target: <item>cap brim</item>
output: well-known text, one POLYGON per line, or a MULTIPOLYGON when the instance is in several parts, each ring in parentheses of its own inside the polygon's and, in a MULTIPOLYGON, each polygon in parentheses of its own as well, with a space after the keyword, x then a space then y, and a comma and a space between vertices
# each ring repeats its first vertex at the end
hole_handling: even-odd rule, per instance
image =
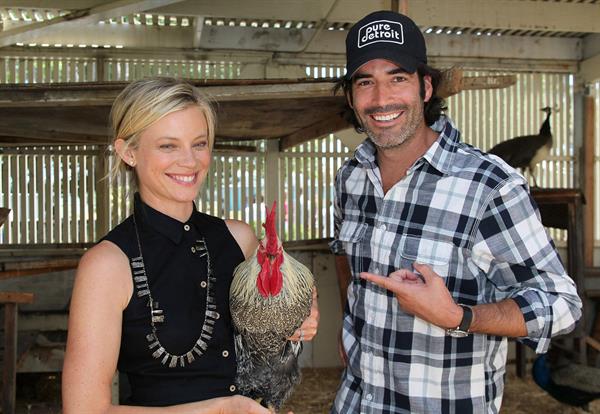
POLYGON ((399 65, 408 73, 413 73, 416 71, 419 62, 412 56, 395 51, 390 48, 377 48, 364 53, 357 57, 347 65, 347 71, 345 77, 349 81, 358 69, 369 61, 377 59, 383 59, 391 61, 399 65))

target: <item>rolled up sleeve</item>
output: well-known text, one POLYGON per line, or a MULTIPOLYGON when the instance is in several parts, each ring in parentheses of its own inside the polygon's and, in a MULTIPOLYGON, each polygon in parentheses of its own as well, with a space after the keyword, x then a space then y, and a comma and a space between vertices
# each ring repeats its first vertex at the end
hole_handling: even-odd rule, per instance
POLYGON ((341 180, 339 171, 336 175, 335 184, 335 196, 333 204, 334 210, 333 216, 334 218, 334 239, 329 244, 330 251, 335 255, 346 255, 343 244, 339 239, 340 230, 343 219, 343 213, 340 204, 340 198, 342 190, 340 180, 341 180))
POLYGON ((500 188, 496 196, 488 203, 479 225, 475 243, 473 247, 473 260, 478 267, 482 269, 495 288, 490 290, 487 300, 495 302, 506 299, 513 299, 522 310, 527 330, 527 336, 518 339, 535 349, 536 353, 543 353, 547 351, 552 337, 572 331, 581 316, 582 303, 573 280, 567 275, 554 245, 542 224, 534 201, 523 185, 510 183, 500 188))

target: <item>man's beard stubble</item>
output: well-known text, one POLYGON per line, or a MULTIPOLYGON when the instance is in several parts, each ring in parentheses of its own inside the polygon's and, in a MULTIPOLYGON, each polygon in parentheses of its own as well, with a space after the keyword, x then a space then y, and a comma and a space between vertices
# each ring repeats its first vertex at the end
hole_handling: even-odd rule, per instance
POLYGON ((365 115, 368 116, 380 112, 388 112, 405 111, 402 115, 406 118, 405 123, 400 130, 393 135, 391 131, 383 131, 378 134, 369 128, 357 113, 357 117, 361 122, 362 128, 375 145, 377 147, 381 149, 393 149, 401 146, 406 142, 411 140, 414 136, 416 131, 424 119, 423 110, 424 106, 423 101, 419 100, 413 106, 405 105, 387 105, 383 107, 374 107, 365 109, 365 115))

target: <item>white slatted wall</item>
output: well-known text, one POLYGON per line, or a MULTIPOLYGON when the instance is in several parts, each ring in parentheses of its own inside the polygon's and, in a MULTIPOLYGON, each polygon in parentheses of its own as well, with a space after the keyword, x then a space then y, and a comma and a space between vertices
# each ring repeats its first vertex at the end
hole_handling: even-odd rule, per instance
POLYGON ((8 221, 0 230, 0 242, 13 244, 44 243, 72 243, 95 240, 94 226, 95 220, 93 209, 96 204, 96 179, 94 172, 96 168, 97 152, 91 151, 84 146, 55 147, 16 149, 4 149, 0 159, 0 204, 12 210, 8 221))
MULTIPOLYGON (((0 243, 63 243, 92 242, 102 235, 95 234, 93 208, 97 202, 96 198, 98 151, 95 147, 66 147, 47 148, 8 149, 0 157, 0 204, 15 210, 0 231, 0 243)), ((573 187, 573 76, 562 74, 518 73, 517 85, 502 90, 466 91, 448 100, 450 114, 462 132, 465 141, 486 150, 498 142, 516 136, 537 132, 544 116, 539 109, 546 105, 559 107, 561 112, 552 115, 552 125, 555 141, 550 160, 538 166, 536 179, 542 187, 573 187)), ((333 235, 332 210, 334 176, 341 163, 351 154, 333 135, 279 153, 277 164, 280 184, 277 197, 280 203, 282 238, 286 240, 316 239, 333 235)), ((215 152, 211 169, 197 202, 199 210, 221 217, 236 218, 250 223, 259 231, 264 215, 266 163, 265 142, 258 141, 259 152, 215 152)), ((96 58, 80 58, 31 56, 5 57, 0 57, 0 83, 30 83, 67 81, 76 82, 96 80, 98 71, 96 58)), ((101 62, 105 80, 130 80, 149 75, 165 75, 192 78, 234 78, 239 76, 240 64, 233 62, 211 62, 113 57, 101 62)), ((123 176, 109 188, 110 202, 109 223, 112 227, 127 216, 131 209, 131 189, 123 176)), ((343 74, 343 68, 335 65, 307 67, 306 74, 313 77, 337 77, 343 74)), ((596 238, 600 237, 600 220, 596 220, 596 238)), ((595 84, 596 100, 600 100, 600 86, 595 84)), ((490 72, 473 72, 466 75, 484 75, 490 72)))
MULTIPOLYGON (((505 89, 464 91, 447 99, 448 112, 462 133, 462 140, 486 151, 498 143, 516 136, 537 134, 546 114, 539 110, 545 106, 558 107, 559 112, 551 114, 551 125, 554 141, 549 160, 541 162, 536 169, 536 180, 539 187, 562 188, 572 188, 574 183, 573 108, 574 102, 573 75, 561 74, 517 73, 517 84, 505 89)), ((488 72, 471 72, 464 75, 469 76, 501 74, 488 72)))
POLYGON ((335 174, 342 164, 350 155, 348 148, 332 135, 325 138, 314 140, 287 150, 280 154, 280 194, 279 198, 284 204, 285 219, 283 225, 284 240, 299 240, 327 238, 333 236, 333 216, 334 182, 335 174))

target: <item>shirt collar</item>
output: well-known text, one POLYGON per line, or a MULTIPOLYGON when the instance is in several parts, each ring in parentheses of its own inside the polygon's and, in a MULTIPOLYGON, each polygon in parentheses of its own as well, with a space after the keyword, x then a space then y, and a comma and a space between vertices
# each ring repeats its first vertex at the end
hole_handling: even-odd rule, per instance
MULTIPOLYGON (((420 159, 416 160, 412 168, 421 164, 424 159, 431 165, 442 173, 446 173, 450 172, 453 164, 453 160, 457 150, 460 134, 448 116, 443 115, 430 127, 436 132, 440 134, 437 139, 420 159)), ((373 169, 377 167, 376 156, 376 147, 370 138, 368 138, 359 145, 355 151, 355 159, 365 168, 373 169)))
POLYGON ((183 223, 159 211, 154 209, 142 201, 140 195, 136 192, 134 199, 134 212, 137 219, 140 220, 143 226, 149 226, 153 230, 168 238, 176 244, 180 243, 182 239, 185 226, 188 226, 188 230, 190 224, 195 224, 196 229, 198 226, 197 220, 195 220, 196 206, 194 202, 193 211, 190 217, 185 223, 183 223))

